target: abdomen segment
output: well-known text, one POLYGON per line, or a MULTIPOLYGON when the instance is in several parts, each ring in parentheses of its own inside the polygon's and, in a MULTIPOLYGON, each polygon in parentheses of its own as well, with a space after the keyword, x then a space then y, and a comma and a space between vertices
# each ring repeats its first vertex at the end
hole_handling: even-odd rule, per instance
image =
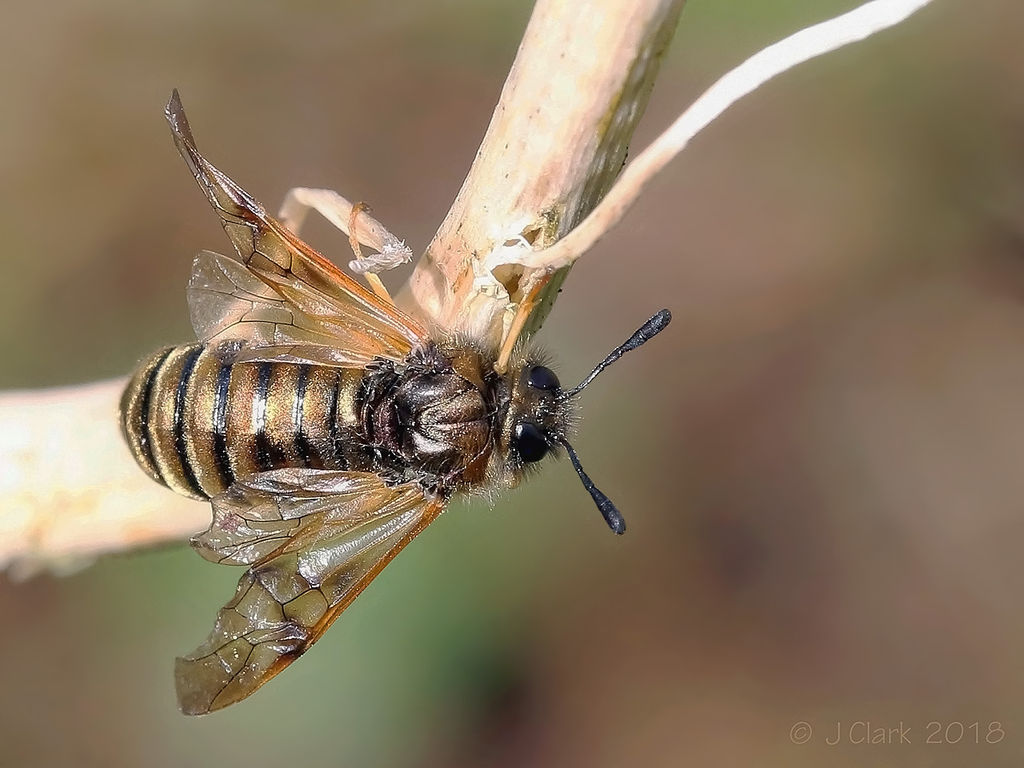
POLYGON ((122 395, 120 423, 136 462, 153 478, 182 494, 203 500, 226 489, 236 478, 277 468, 302 467, 372 471, 372 455, 365 447, 359 420, 359 394, 364 370, 265 362, 225 363, 209 348, 195 344, 161 350, 142 363, 122 395))

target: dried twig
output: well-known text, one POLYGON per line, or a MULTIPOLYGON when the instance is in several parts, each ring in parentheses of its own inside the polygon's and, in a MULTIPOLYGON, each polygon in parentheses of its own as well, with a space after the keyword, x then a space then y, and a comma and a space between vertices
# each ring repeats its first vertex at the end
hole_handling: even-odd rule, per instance
POLYGON ((585 218, 610 189, 622 167, 632 133, 646 105, 661 58, 667 48, 682 9, 683 0, 609 0, 588 4, 543 0, 537 4, 476 159, 454 203, 412 276, 404 300, 442 327, 458 330, 498 346, 511 326, 517 305, 525 295, 518 284, 522 271, 511 257, 555 242, 585 218))
POLYGON ((101 552, 137 547, 186 536, 206 527, 209 521, 209 506, 188 500, 153 482, 137 468, 121 435, 117 421, 117 405, 126 380, 114 380, 87 385, 32 391, 9 391, 0 396, 0 496, 3 500, 3 512, 0 516, 0 566, 10 566, 13 574, 27 575, 42 566, 59 571, 72 570, 101 552))
MULTIPOLYGON (((876 0, 831 21, 816 25, 760 52, 718 82, 620 175, 627 145, 648 98, 661 57, 671 38, 684 0, 601 0, 582 10, 579 4, 539 0, 478 155, 453 205, 423 257, 400 300, 438 325, 474 334, 499 346, 513 328, 528 332, 540 325, 570 265, 624 215, 648 182, 698 132, 735 101, 789 67, 898 23, 930 0, 876 0)), ((42 564, 60 568, 102 552, 137 547, 186 536, 208 524, 208 505, 188 501, 158 486, 138 470, 122 442, 115 415, 123 380, 80 387, 0 394, 0 489, 6 502, 0 520, 0 567, 13 564, 25 571, 42 564)))

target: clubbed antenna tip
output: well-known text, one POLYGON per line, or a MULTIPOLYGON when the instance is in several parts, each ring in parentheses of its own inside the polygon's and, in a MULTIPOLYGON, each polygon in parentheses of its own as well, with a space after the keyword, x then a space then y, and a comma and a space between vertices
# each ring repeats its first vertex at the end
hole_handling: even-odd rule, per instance
POLYGON ((577 454, 566 438, 558 436, 558 441, 567 451, 574 468, 587 491, 589 492, 602 515, 613 532, 619 535, 623 534, 627 528, 624 518, 612 501, 597 487, 583 469, 577 454))
POLYGON ((671 312, 667 309, 663 309, 657 313, 646 322, 628 339, 622 344, 611 352, 604 360, 600 362, 584 380, 574 388, 559 393, 559 399, 567 399, 576 395, 595 379, 603 370, 623 356, 627 352, 637 348, 651 339, 667 327, 671 320, 671 312))

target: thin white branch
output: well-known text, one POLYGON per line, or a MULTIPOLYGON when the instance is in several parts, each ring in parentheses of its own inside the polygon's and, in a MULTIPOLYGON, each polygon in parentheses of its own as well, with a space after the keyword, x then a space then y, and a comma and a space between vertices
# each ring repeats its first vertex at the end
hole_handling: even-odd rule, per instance
POLYGON ((739 100, 776 76, 808 60, 861 40, 901 22, 928 4, 932 0, 873 0, 849 12, 801 30, 755 54, 722 77, 701 96, 660 136, 625 168, 618 181, 603 200, 580 225, 548 248, 518 257, 515 263, 547 273, 569 266, 620 221, 650 181, 685 148, 691 139, 739 100))

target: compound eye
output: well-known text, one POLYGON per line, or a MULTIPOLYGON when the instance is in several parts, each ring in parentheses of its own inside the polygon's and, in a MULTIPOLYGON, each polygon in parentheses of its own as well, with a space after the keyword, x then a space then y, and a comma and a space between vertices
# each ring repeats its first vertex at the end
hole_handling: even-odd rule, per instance
POLYGON ((538 461, 546 455, 549 449, 548 443, 539 427, 531 422, 521 422, 514 427, 513 446, 523 461, 529 463, 538 461))
POLYGON ((560 383, 558 378, 552 370, 544 366, 535 366, 529 371, 527 382, 530 387, 536 389, 546 391, 554 391, 560 389, 560 383))

